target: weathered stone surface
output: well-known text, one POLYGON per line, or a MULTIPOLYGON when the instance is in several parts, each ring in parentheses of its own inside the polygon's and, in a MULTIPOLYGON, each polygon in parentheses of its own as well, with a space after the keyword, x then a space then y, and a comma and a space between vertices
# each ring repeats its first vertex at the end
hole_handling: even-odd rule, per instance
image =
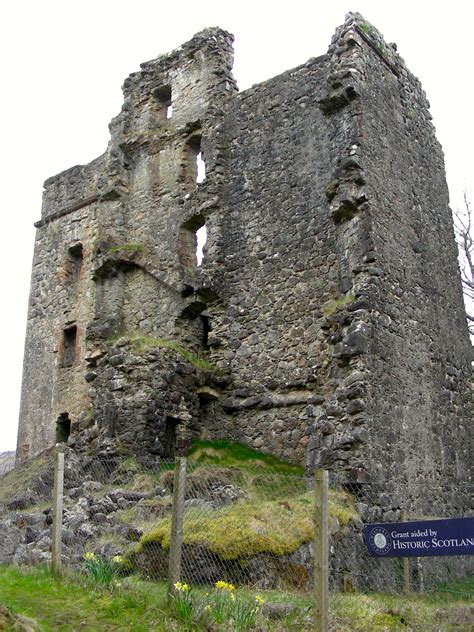
POLYGON ((4 452, 0 452, 0 476, 6 473, 12 469, 15 465, 15 452, 11 451, 4 452))
POLYGON ((15 495, 11 500, 6 503, 6 508, 9 510, 21 510, 26 508, 29 506, 36 504, 38 499, 37 495, 29 491, 21 492, 15 495))
MULTIPOLYGON (((413 505, 435 511, 419 483, 464 480, 470 476, 469 443, 464 440, 470 417, 468 381, 471 361, 441 149, 436 140, 424 92, 399 55, 358 14, 349 14, 334 36, 327 54, 238 94, 232 75, 232 36, 219 29, 206 29, 174 52, 145 63, 124 82, 124 107, 110 125, 111 137, 106 153, 87 165, 74 167, 47 180, 36 240, 28 321, 18 454, 20 461, 61 440, 80 451, 95 450, 111 460, 125 447, 145 461, 185 453, 192 438, 236 440, 291 461, 327 467, 345 477, 387 476, 394 481, 406 476, 413 505), (207 241, 201 265, 196 258, 196 233, 206 226, 207 241)), ((66 474, 66 485, 77 498, 88 492, 72 467, 66 474)), ((111 501, 124 508, 139 501, 123 494, 111 501)), ((110 515, 104 507, 94 515, 110 515)))

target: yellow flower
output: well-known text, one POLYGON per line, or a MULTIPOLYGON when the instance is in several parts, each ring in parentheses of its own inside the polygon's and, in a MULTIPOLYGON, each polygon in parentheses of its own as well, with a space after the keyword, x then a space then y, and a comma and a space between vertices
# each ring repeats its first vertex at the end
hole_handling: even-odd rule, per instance
POLYGON ((231 592, 235 590, 235 586, 222 580, 215 583, 215 587, 218 589, 225 590, 231 592))
POLYGON ((92 552, 86 552, 84 555, 84 559, 89 560, 94 560, 96 559, 96 555, 92 552))
POLYGON ((119 555, 115 555, 112 559, 113 562, 117 564, 121 564, 123 561, 123 557, 119 555))
POLYGON ((265 601, 260 595, 256 595, 255 597, 255 601, 258 605, 259 606, 263 605, 265 602, 265 601))
POLYGON ((190 590, 189 585, 185 584, 187 583, 182 583, 178 581, 174 584, 175 589, 179 592, 187 592, 190 590))

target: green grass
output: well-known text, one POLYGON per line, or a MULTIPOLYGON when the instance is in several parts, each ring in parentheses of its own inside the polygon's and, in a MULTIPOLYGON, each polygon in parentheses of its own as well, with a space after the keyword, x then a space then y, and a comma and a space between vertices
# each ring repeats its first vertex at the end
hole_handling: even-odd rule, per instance
MULTIPOLYGON (((211 489, 214 484, 232 484, 246 493, 239 501, 215 510, 197 512, 191 509, 184 517, 184 544, 201 544, 224 560, 244 558, 261 553, 268 553, 279 556, 290 554, 312 539, 314 504, 312 491, 308 491, 303 467, 285 462, 271 455, 261 453, 241 444, 223 441, 194 441, 188 457, 188 470, 187 483, 190 489, 196 488, 198 492, 211 489)), ((153 528, 149 523, 148 530, 129 552, 130 560, 148 548, 159 545, 166 551, 169 547, 171 520, 170 514, 154 519, 153 528)), ((342 528, 358 518, 353 499, 346 491, 330 490, 329 503, 330 517, 336 516, 342 528)), ((160 481, 168 488, 173 472, 162 472, 160 481)))
POLYGON ((216 374, 220 374, 221 370, 207 360, 194 354, 174 341, 167 339, 153 337, 136 332, 134 333, 123 333, 115 336, 107 340, 108 344, 114 345, 118 339, 125 337, 129 340, 133 348, 136 353, 143 353, 151 349, 156 348, 168 349, 176 352, 185 360, 198 369, 211 372, 216 374))
POLYGON ((189 460, 196 462, 202 465, 216 465, 222 467, 236 467, 245 470, 259 471, 263 473, 274 474, 283 474, 299 476, 304 476, 305 471, 303 466, 288 463, 279 459, 272 455, 259 452, 239 443, 222 440, 217 441, 194 441, 191 449, 188 455, 189 460))
POLYGON ((108 590, 94 585, 91 581, 55 577, 48 570, 39 568, 26 570, 10 567, 0 567, 0 603, 4 603, 13 611, 36 619, 45 632, 52 630, 68 632, 72 630, 132 630, 136 631, 155 630, 169 630, 164 621, 165 591, 164 586, 160 586, 160 598, 156 599, 156 592, 149 596, 143 591, 130 590, 122 593, 117 589, 108 590))
POLYGON ((440 630, 444 632, 465 630, 467 632, 473 629, 470 625, 472 614, 471 608, 472 602, 472 592, 470 597, 466 595, 460 598, 454 594, 445 595, 437 591, 424 597, 415 595, 399 596, 374 593, 366 594, 336 594, 331 596, 331 612, 333 621, 338 623, 337 630, 341 632, 387 630, 393 631, 412 630, 440 630))
MULTIPOLYGON (((292 498, 287 495, 285 501, 266 501, 260 500, 241 501, 216 511, 200 512, 190 511, 184 515, 183 542, 189 545, 200 544, 223 560, 235 560, 263 553, 279 556, 291 554, 303 544, 310 542, 314 536, 312 491, 292 498)), ((133 564, 134 554, 146 552, 147 548, 159 545, 165 550, 169 550, 171 527, 171 516, 166 516, 157 522, 156 526, 143 536, 129 555, 133 564)), ((329 516, 337 515, 342 527, 353 518, 358 518, 349 495, 334 492, 331 496, 329 504, 329 516)))
MULTIPOLYGON (((100 587, 78 575, 60 578, 44 568, 28 569, 0 566, 0 603, 6 605, 10 611, 35 619, 43 632, 80 630, 97 631, 176 631, 186 629, 173 618, 171 609, 166 600, 166 585, 162 582, 154 583, 131 577, 122 579, 119 585, 109 588, 100 587)), ((472 597, 473 579, 450 586, 444 586, 444 590, 422 597, 416 595, 396 596, 373 593, 330 594, 330 630, 337 632, 419 630, 470 631, 472 597), (458 591, 452 595, 446 589, 458 591)), ((297 630, 306 632, 311 630, 311 593, 290 593, 276 590, 256 591, 246 588, 237 588, 235 594, 238 602, 252 601, 257 593, 268 603, 283 603, 291 605, 293 609, 290 615, 280 621, 270 620, 259 614, 257 629, 270 631, 297 630)), ((208 601, 209 588, 192 587, 195 598, 203 603, 208 601)), ((208 630, 233 632, 234 627, 225 622, 220 626, 214 626, 208 630)), ((204 631, 204 627, 195 624, 191 629, 204 631)))
POLYGON ((347 305, 355 301, 355 295, 351 292, 350 292, 336 299, 330 300, 325 306, 323 310, 324 317, 328 317, 334 314, 338 309, 347 305))
POLYGON ((53 457, 52 450, 48 450, 33 459, 26 462, 20 466, 14 468, 1 477, 0 492, 0 505, 9 500, 16 494, 30 487, 32 483, 43 473, 53 467, 53 457))

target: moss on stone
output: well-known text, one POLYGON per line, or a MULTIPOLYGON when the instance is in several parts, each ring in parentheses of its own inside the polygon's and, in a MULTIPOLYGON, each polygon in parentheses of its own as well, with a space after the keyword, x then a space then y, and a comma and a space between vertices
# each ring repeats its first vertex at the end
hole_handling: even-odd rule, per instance
MULTIPOLYGON (((190 510, 184 515, 183 540, 184 545, 201 545, 224 560, 232 560, 267 553, 279 556, 288 555, 294 552, 302 545, 311 541, 314 535, 313 516, 314 511, 312 491, 286 501, 242 501, 218 510, 190 510)), ((132 556, 158 544, 163 550, 168 550, 170 545, 171 517, 167 516, 158 522, 154 528, 144 535, 130 553, 132 556)), ((350 521, 358 518, 352 499, 348 493, 330 491, 329 516, 336 516, 341 526, 347 525, 350 521)))
POLYGON ((153 337, 136 332, 134 333, 122 333, 107 340, 108 344, 114 345, 120 338, 127 338, 130 342, 135 352, 139 353, 143 353, 151 349, 156 348, 168 349, 176 352, 185 360, 199 370, 208 371, 217 374, 221 373, 220 369, 207 360, 193 353, 174 341, 167 339, 153 337))
POLYGON ((355 295, 351 292, 346 294, 335 299, 330 300, 326 305, 323 311, 324 316, 328 317, 335 313, 339 309, 355 301, 355 295))

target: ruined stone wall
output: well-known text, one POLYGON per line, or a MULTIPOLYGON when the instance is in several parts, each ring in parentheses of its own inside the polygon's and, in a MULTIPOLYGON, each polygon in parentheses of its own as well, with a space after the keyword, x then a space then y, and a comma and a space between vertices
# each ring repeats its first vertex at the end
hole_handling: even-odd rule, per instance
POLYGON ((220 268, 210 260, 210 269, 220 271, 217 282, 218 301, 211 307, 213 343, 211 358, 231 372, 232 383, 223 400, 203 411, 203 428, 207 436, 229 437, 293 460, 302 461, 309 438, 311 416, 327 390, 326 344, 321 327, 325 307, 340 294, 340 277, 334 224, 328 213, 324 190, 336 165, 341 149, 347 144, 346 129, 342 123, 333 135, 318 104, 323 95, 328 59, 323 57, 238 95, 229 106, 222 129, 227 145, 226 170, 230 175, 222 191, 222 224, 224 228, 219 255, 226 264, 220 268))
MULTIPOLYGON (((212 206, 213 172, 218 168, 215 155, 206 162, 207 180, 198 191, 196 185, 196 154, 205 154, 205 142, 200 143, 211 122, 215 123, 222 101, 236 89, 231 73, 232 59, 231 36, 218 29, 203 32, 176 52, 142 65, 142 70, 130 76, 124 84, 125 101, 121 113, 111 122, 111 140, 104 156, 83 167, 75 167, 45 182, 42 219, 38 223, 28 324, 18 446, 19 458, 33 456, 55 441, 58 420, 72 422, 73 436, 96 421, 96 428, 87 436, 102 432, 104 438, 117 437, 130 426, 141 426, 140 420, 149 418, 139 405, 145 391, 139 385, 128 401, 115 371, 120 354, 111 353, 109 368, 103 367, 103 388, 94 388, 97 363, 119 337, 140 335, 169 341, 187 337, 201 345, 201 323, 180 315, 188 308, 195 315, 193 288, 198 271, 195 253, 195 229, 205 221, 203 214, 212 206)), ((143 434, 132 432, 129 439, 138 448, 143 434)), ((161 407, 158 418, 167 414, 161 407)))
MULTIPOLYGON (((468 338, 444 168, 443 153, 436 139, 428 102, 419 82, 406 68, 393 46, 385 44, 375 29, 363 30, 359 27, 356 36, 359 47, 371 46, 373 54, 364 56, 356 82, 364 109, 360 117, 360 163, 366 181, 366 192, 374 245, 367 280, 372 334, 369 347, 371 392, 368 413, 370 431, 367 455, 370 463, 378 463, 381 477, 387 467, 405 478, 412 498, 427 510, 434 499, 428 499, 420 486, 421 481, 444 488, 447 480, 467 480, 472 474, 469 456, 469 429, 471 422, 467 386, 470 374, 471 348, 468 338)), ((467 506, 466 499, 457 498, 458 502, 467 506)))
POLYGON ((86 167, 77 167, 46 182, 43 217, 38 226, 27 341, 18 455, 24 459, 53 443, 56 423, 67 412, 73 425, 69 445, 82 449, 123 450, 166 456, 185 451, 192 438, 229 438, 293 461, 324 467, 359 480, 387 475, 435 481, 442 475, 453 480, 468 476, 469 459, 461 438, 468 422, 466 379, 470 358, 442 158, 419 82, 407 71, 401 59, 360 16, 350 15, 335 35, 326 55, 239 94, 232 76, 231 36, 218 29, 205 30, 176 51, 145 64, 125 81, 123 111, 110 123, 111 139, 106 154, 86 167), (72 326, 76 327, 74 363, 65 367, 62 360, 72 326), (195 260, 197 230, 208 229, 202 266, 195 260), (80 273, 76 273, 78 244, 82 244, 80 273))
MULTIPOLYGON (((372 477, 405 479, 413 505, 423 512, 435 511, 435 502, 444 503, 451 481, 471 478, 469 431, 471 420, 467 386, 470 373, 471 347, 468 338, 441 147, 437 143, 426 98, 418 80, 408 71, 393 45, 387 45, 375 29, 359 19, 349 19, 332 42, 339 73, 332 98, 333 102, 342 94, 351 94, 350 103, 342 106, 351 110, 354 123, 352 145, 334 175, 333 186, 327 190, 330 209, 345 246, 348 283, 356 300, 348 307, 358 323, 364 353, 356 368, 352 357, 346 367, 340 357, 340 382, 334 393, 338 409, 327 409, 321 419, 336 422, 335 445, 341 421, 352 424, 361 441, 350 446, 351 473, 360 476, 369 471, 372 477), (438 500, 424 493, 419 481, 440 487, 438 500)), ((320 454, 316 429, 314 440, 316 462, 331 464, 337 453, 320 454)), ((332 329, 344 335, 347 316, 344 310, 332 329)), ((470 504, 453 489, 452 503, 461 508, 470 504)))

